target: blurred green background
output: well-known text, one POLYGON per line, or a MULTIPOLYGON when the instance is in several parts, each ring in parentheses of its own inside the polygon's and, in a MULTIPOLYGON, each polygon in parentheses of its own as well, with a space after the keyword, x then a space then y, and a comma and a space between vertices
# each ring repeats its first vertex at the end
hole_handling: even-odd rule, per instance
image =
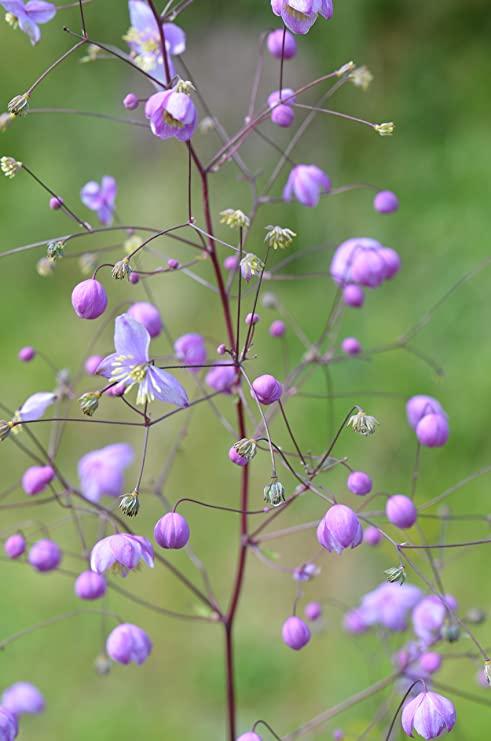
MULTIPOLYGON (((299 57, 286 65, 286 83, 292 88, 352 59, 371 68, 375 79, 368 93, 347 85, 333 100, 332 107, 374 121, 396 121, 396 136, 382 139, 368 128, 332 118, 319 120, 293 154, 296 161, 314 161, 329 173, 335 186, 364 181, 395 190, 402 201, 399 213, 385 217, 373 212, 370 191, 362 190, 323 200, 317 210, 274 205, 259 214, 248 248, 261 254, 264 225, 280 222, 298 232, 297 248, 325 244, 326 249, 291 265, 289 272, 327 271, 331 249, 351 236, 373 236, 400 251, 404 267, 397 278, 369 295, 364 309, 345 314, 339 336, 356 335, 367 349, 395 340, 461 277, 489 256, 489 95, 491 14, 486 0, 428 2, 410 0, 338 1, 333 22, 318 21, 307 38, 299 38, 299 57)), ((219 627, 170 621, 111 594, 104 605, 150 632, 155 644, 153 656, 143 667, 114 667, 109 676, 97 676, 93 666, 110 626, 97 615, 83 615, 22 637, 0 654, 1 687, 23 678, 41 686, 49 705, 44 717, 22 720, 20 739, 79 741, 150 739, 216 740, 224 737, 222 634, 219 627)), ((445 369, 441 378, 417 358, 401 350, 332 367, 334 392, 358 392, 334 403, 335 419, 340 421, 353 401, 362 403, 382 422, 375 438, 367 440, 345 433, 336 451, 373 475, 378 492, 408 491, 416 441, 405 420, 404 396, 423 392, 437 396, 450 414, 452 434, 446 449, 424 452, 418 494, 419 504, 490 462, 488 423, 490 349, 489 274, 485 270, 447 299, 413 343, 445 369), (365 397, 359 392, 370 389, 400 393, 400 398, 365 397)), ((293 579, 251 558, 236 628, 239 728, 245 731, 256 718, 266 718, 280 734, 389 673, 390 651, 404 640, 369 636, 349 640, 342 634, 340 610, 327 604, 324 629, 300 655, 290 651, 279 641, 280 625, 290 611, 295 592, 293 579)), ((165 227, 186 220, 185 150, 175 142, 161 143, 144 129, 66 114, 35 113, 15 122, 1 137, 1 153, 21 159, 80 212, 79 191, 84 182, 111 173, 119 182, 117 209, 123 223, 165 227)), ((16 408, 31 392, 53 388, 53 374, 41 358, 22 366, 17 359, 18 348, 28 343, 43 351, 58 368, 77 370, 100 323, 78 322, 68 302, 72 286, 82 278, 74 254, 114 244, 122 255, 116 239, 93 237, 73 242, 52 277, 40 278, 35 269, 44 247, 2 258, 2 402, 16 408)), ((179 19, 188 34, 186 61, 207 101, 231 132, 239 128, 246 111, 260 31, 275 24, 267 1, 197 2, 179 19)), ((225 461, 231 439, 208 408, 197 411, 163 492, 171 502, 186 495, 233 506, 238 503, 238 472, 225 461)), ((67 108, 141 119, 141 111, 127 115, 120 102, 129 90, 148 96, 149 86, 127 67, 111 60, 79 65, 80 54, 58 69, 34 94, 32 108, 67 108)), ((2 562, 1 638, 78 606, 70 576, 33 574, 25 565, 2 562)), ((47 195, 24 174, 0 183, 1 251, 69 233, 72 227, 63 214, 49 211, 47 195)), ((72 8, 42 28, 43 39, 34 51, 25 36, 1 24, 3 107, 70 45, 62 25, 78 30, 78 12, 72 8)), ((151 288, 172 337, 196 330, 207 336, 211 352, 224 335, 215 294, 180 274, 152 281, 151 288)), ((377 585, 396 558, 386 546, 323 559, 321 576, 306 587, 306 598, 357 604, 361 594, 377 585)), ((194 550, 207 564, 219 598, 226 599, 234 570, 239 525, 234 517, 187 506, 194 550)), ((463 612, 474 606, 490 609, 487 549, 454 552, 445 559, 445 589, 457 595, 463 612)), ((276 282, 273 289, 312 340, 320 332, 335 291, 330 280, 276 282)), ((69 554, 79 549, 70 515, 56 505, 2 512, 2 535, 21 525, 31 541, 43 532, 43 523, 69 554)), ((73 483, 79 456, 91 449, 124 439, 134 443, 139 458, 141 439, 122 428, 68 425, 57 461, 73 483)), ((330 434, 326 402, 298 397, 287 404, 292 424, 305 449, 322 450, 330 434)), ((166 572, 157 569, 130 576, 124 587, 163 606, 190 611, 197 606, 166 572)), ((126 3, 93 1, 85 11, 92 38, 119 45, 128 25, 126 3)), ((230 164, 212 179, 214 220, 222 208, 250 208, 249 192, 230 164)), ((264 309, 249 372, 283 374, 283 356, 265 330, 277 313, 264 309)), ((148 488, 161 471, 182 427, 178 418, 152 431, 145 481, 148 488)), ((471 741, 489 737, 490 709, 455 697, 460 721, 453 736, 471 741)), ((312 737, 328 740, 336 726, 355 739, 371 721, 382 697, 355 708, 312 737)), ((475 683, 479 662, 446 661, 441 681, 489 700, 489 692, 475 683)), ((488 513, 489 482, 484 476, 448 500, 454 513, 488 513)), ((278 563, 291 567, 316 554, 311 532, 277 542, 278 563)), ((3 489, 13 486, 29 461, 7 441, 0 450, 3 489)), ((270 171, 278 154, 258 139, 251 139, 242 151, 253 170, 270 171)), ((305 498, 283 518, 283 525, 311 520, 323 513, 318 498, 305 498)), ((137 523, 137 531, 148 536, 163 507, 149 495, 137 523)), ((488 535, 486 523, 466 522, 450 525, 448 537, 457 540, 488 535)), ((162 264, 166 257, 190 258, 191 249, 161 240, 148 264, 162 264)), ((112 310, 120 301, 145 299, 143 286, 108 285, 112 310)), ((259 506, 269 471, 266 454, 253 467, 252 502, 259 506)), ((279 67, 268 58, 259 103, 276 85, 279 67)), ((196 147, 207 159, 217 146, 214 134, 196 135, 196 147)), ((182 552, 171 559, 197 582, 200 577, 182 552)), ((344 498, 344 473, 335 473, 324 483, 344 498)), ((129 417, 110 399, 101 406, 100 416, 129 417)), ((319 370, 304 390, 325 393, 325 378, 319 370)), ((95 347, 102 355, 112 347, 109 326, 95 347)), ((266 124, 262 130, 284 145, 290 136, 266 124)), ((289 332, 289 357, 298 358, 303 348, 289 332)), ((170 353, 165 336, 154 342, 156 355, 170 353)), ((424 521, 428 539, 439 537, 437 522, 424 521)), ((93 522, 83 521, 89 542, 98 536, 93 522)), ((79 570, 82 562, 66 554, 65 568, 79 570)), ((233 420, 231 401, 222 399, 219 408, 233 420)), ((25 501, 19 487, 4 503, 25 501)), ((282 426, 276 423, 274 437, 287 446, 282 426)), ((487 624, 477 630, 483 644, 489 644, 487 624)), ((387 721, 366 737, 380 740, 387 721)), ((137 462, 126 477, 130 489, 137 474, 137 462)), ((36 431, 46 443, 50 429, 40 425, 36 431)), ((473 649, 465 638, 453 652, 473 649)), ((77 391, 96 387, 86 377, 77 391)), ((288 172, 284 170, 275 193, 279 194, 288 172)), ((209 278, 208 265, 196 271, 209 278)))

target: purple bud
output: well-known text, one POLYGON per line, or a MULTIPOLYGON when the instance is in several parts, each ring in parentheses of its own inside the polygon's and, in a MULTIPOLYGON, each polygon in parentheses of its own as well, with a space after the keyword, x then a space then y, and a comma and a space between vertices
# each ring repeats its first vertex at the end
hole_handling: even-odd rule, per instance
POLYGON ((223 264, 225 269, 230 272, 235 271, 238 269, 240 262, 239 256, 231 255, 225 258, 223 264))
POLYGON ((137 302, 130 307, 127 313, 134 319, 145 327, 152 338, 158 337, 162 330, 162 320, 159 310, 153 304, 146 302, 137 302))
POLYGON ((286 185, 283 192, 283 200, 289 202, 294 198, 303 205, 309 207, 315 207, 319 202, 321 194, 330 192, 331 188, 331 182, 327 174, 315 165, 309 165, 301 164, 294 167, 291 171, 286 185))
MULTIPOLYGON (((186 365, 191 366, 199 366, 205 364, 207 359, 207 351, 204 338, 200 334, 194 333, 188 333, 178 338, 174 344, 174 350, 177 358, 186 365)), ((194 372, 199 372, 199 367, 188 369, 194 372)))
POLYGON ((440 668, 442 664, 442 656, 435 652, 427 652, 421 655, 419 660, 419 664, 422 670, 427 673, 430 674, 436 673, 440 668))
POLYGON ((388 498, 385 509, 386 515, 390 523, 402 529, 409 529, 414 525, 417 519, 417 510, 411 499, 404 495, 397 494, 388 498))
POLYGON ((377 193, 374 199, 373 203, 375 210, 382 214, 386 214, 394 212, 398 210, 399 206, 399 201, 395 193, 391 191, 385 190, 377 193))
POLYGON ((344 732, 340 729, 335 729, 332 736, 333 740, 334 741, 344 741, 345 737, 345 736, 344 732))
POLYGON ((178 260, 174 258, 169 258, 167 262, 167 265, 170 270, 177 270, 180 266, 180 264, 178 260))
POLYGON ((420 444, 431 448, 444 446, 448 440, 449 434, 449 425, 446 417, 440 414, 428 414, 423 417, 416 426, 416 435, 420 444))
POLYGON ((86 360, 84 365, 86 373, 90 375, 96 375, 98 367, 103 359, 101 355, 90 355, 86 360))
POLYGON ((180 549, 186 546, 190 537, 190 532, 188 524, 184 517, 176 512, 170 512, 163 516, 156 524, 154 530, 154 537, 156 541, 162 548, 169 549, 180 549))
POLYGON ((274 107, 271 113, 271 119, 274 124, 282 128, 289 128, 293 123, 295 118, 295 114, 294 110, 290 105, 284 104, 279 104, 274 107))
POLYGON ((244 466, 248 464, 248 459, 240 455, 237 451, 233 445, 229 450, 228 455, 230 461, 239 466, 244 466))
POLYGON ((258 323, 259 323, 260 319, 261 319, 259 314, 255 313, 248 313, 245 318, 245 321, 246 325, 254 325, 258 323))
POLYGON ((319 619, 322 615, 322 606, 317 602, 311 602, 306 605, 304 609, 304 613, 307 619, 311 621, 315 621, 319 619))
POLYGON ((217 354, 222 356, 223 355, 226 353, 226 348, 225 344, 221 343, 223 344, 218 345, 217 350, 217 354))
POLYGON ((1 741, 14 741, 18 733, 18 723, 15 715, 10 712, 9 710, 4 707, 0 706, 0 737, 1 741))
POLYGON ((360 343, 356 338, 352 337, 346 337, 342 342, 341 347, 343 352, 349 355, 359 355, 362 351, 362 347, 360 343))
POLYGON ((311 636, 310 630, 305 622, 296 616, 290 616, 284 623, 282 629, 282 639, 285 644, 294 650, 299 650, 309 643, 311 636))
POLYGON ((151 653, 152 649, 152 643, 148 635, 141 628, 132 624, 124 623, 117 626, 109 635, 106 644, 106 649, 108 656, 114 661, 126 665, 133 662, 140 666, 148 657, 151 653))
POLYGON ((28 561, 34 568, 40 572, 46 572, 54 570, 59 566, 62 558, 62 553, 60 548, 55 542, 48 539, 41 539, 33 544, 28 555, 28 561))
POLYGON ((364 298, 365 298, 363 289, 359 286, 354 284, 349 284, 344 287, 343 292, 343 301, 345 305, 350 306, 356 308, 362 307, 364 303, 364 298))
POLYGON ((24 537, 20 533, 16 533, 9 537, 7 539, 4 544, 4 551, 8 558, 15 559, 22 555, 25 551, 26 547, 26 542, 24 537))
POLYGON ((372 526, 368 526, 363 533, 363 542, 371 546, 375 546, 379 544, 382 539, 382 535, 378 528, 372 526))
POLYGON ((55 210, 59 210, 62 206, 64 202, 62 198, 58 197, 51 197, 49 201, 49 205, 50 209, 55 210))
POLYGON ((123 100, 123 106, 128 110, 133 110, 137 109, 139 104, 139 100, 137 96, 133 93, 128 93, 123 100))
POLYGON ((55 472, 51 466, 34 466, 27 469, 24 473, 22 479, 22 487, 25 493, 32 496, 42 492, 55 477, 55 472))
POLYGON ((238 737, 236 741, 262 741, 262 737, 261 737, 257 734, 256 733, 251 731, 252 732, 247 732, 238 737))
POLYGON ((317 528, 317 539, 321 546, 331 552, 340 553, 346 548, 356 548, 362 541, 363 534, 361 526, 355 513, 349 507, 340 504, 336 504, 329 509, 317 528))
POLYGON ((103 285, 98 281, 94 279, 88 279, 77 284, 72 291, 71 301, 76 314, 81 318, 91 320, 95 319, 103 314, 107 306, 107 296, 103 285))
POLYGON ((350 491, 356 495, 363 496, 369 493, 372 489, 372 480, 365 472, 359 471, 354 471, 350 473, 347 482, 347 486, 350 491))
POLYGON ((26 682, 17 682, 5 690, 2 696, 2 707, 5 708, 16 717, 23 714, 37 714, 42 713, 45 708, 45 703, 43 695, 37 687, 30 683, 26 682))
POLYGON ((95 600, 105 595, 107 587, 105 578, 102 575, 88 570, 81 573, 77 578, 75 584, 75 593, 80 599, 87 600, 95 600))
POLYGON ((281 398, 283 391, 282 385, 273 375, 266 374, 256 378, 252 383, 251 395, 257 399, 262 405, 269 405, 277 401, 281 398))
POLYGON ((424 395, 416 395, 409 399, 406 405, 407 418, 410 425, 415 430, 419 422, 424 416, 431 414, 439 414, 446 416, 444 409, 438 401, 432 397, 424 395))
POLYGON ((276 320, 271 323, 269 330, 269 334, 275 338, 280 338, 284 336, 286 331, 286 327, 285 323, 281 320, 276 320))
POLYGON ((136 271, 132 271, 129 276, 128 279, 130 283, 134 285, 139 283, 140 279, 139 275, 136 271))
POLYGON ((423 598, 416 606, 413 611, 412 616, 413 628, 415 633, 425 644, 429 645, 435 642, 441 637, 441 630, 447 617, 447 609, 444 601, 435 595, 430 595, 423 598))
POLYGON ((406 734, 412 737, 415 731, 426 740, 436 738, 452 730, 456 722, 456 714, 454 705, 450 700, 434 692, 424 691, 405 704, 401 718, 402 726, 406 734))
POLYGON ((19 360, 23 362, 29 362, 33 360, 36 355, 35 348, 28 346, 21 348, 18 354, 19 360))
POLYGON ((343 619, 343 626, 345 631, 353 635, 358 635, 366 632, 369 626, 363 617, 362 613, 358 609, 353 609, 346 613, 343 619))
POLYGON ((401 265, 401 261, 399 255, 396 251, 391 248, 384 247, 379 250, 379 254, 382 258, 384 262, 385 266, 385 279, 389 280, 393 277, 399 272, 401 265))
POLYGON ((286 60, 294 58, 297 52, 297 44, 293 35, 286 29, 284 44, 283 46, 283 29, 276 29, 269 34, 267 38, 267 47, 270 54, 277 59, 281 59, 283 50, 283 58, 286 60))

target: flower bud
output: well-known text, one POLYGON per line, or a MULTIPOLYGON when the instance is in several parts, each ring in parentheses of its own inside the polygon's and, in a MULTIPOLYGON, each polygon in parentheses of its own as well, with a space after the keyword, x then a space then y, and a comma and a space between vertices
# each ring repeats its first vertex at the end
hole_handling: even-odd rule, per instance
POLYGON ((343 340, 341 344, 342 351, 347 354, 354 356, 360 354, 362 351, 362 347, 360 343, 357 339, 352 337, 348 337, 343 340))
POLYGON ((449 425, 446 417, 441 414, 427 414, 419 421, 416 427, 416 435, 420 444, 426 447, 441 447, 445 445, 448 440, 449 434, 449 425))
POLYGON ((430 674, 436 673, 440 668, 442 664, 442 656, 435 652, 426 652, 419 658, 419 664, 422 670, 427 673, 430 674))
POLYGON ((130 493, 122 495, 120 499, 119 507, 122 513, 129 517, 137 517, 140 507, 139 496, 139 492, 136 490, 130 493))
POLYGON ((31 496, 43 492, 55 477, 55 472, 52 467, 48 465, 49 466, 32 466, 25 471, 22 477, 22 487, 26 494, 31 496))
POLYGON ((103 575, 88 570, 81 573, 77 578, 75 582, 75 592, 76 596, 83 600, 95 600, 100 598, 105 595, 107 588, 106 581, 103 575))
POLYGON ((107 296, 103 285, 98 281, 94 279, 88 279, 76 285, 73 290, 71 299, 73 308, 78 317, 85 319, 92 320, 97 318, 103 314, 107 306, 107 296))
POLYGON ((329 551, 339 554, 346 548, 356 548, 362 541, 363 534, 361 526, 355 513, 349 507, 339 504, 335 504, 329 509, 317 528, 317 539, 320 545, 329 551))
POLYGON ((176 512, 170 512, 163 516, 156 524, 154 530, 154 536, 156 541, 162 548, 169 549, 180 549, 186 546, 190 538, 190 532, 188 524, 184 517, 176 512))
POLYGON ((225 270, 230 272, 234 272, 238 269, 240 260, 238 256, 234 255, 230 255, 225 258, 223 263, 225 270))
POLYGON ((94 415, 98 408, 99 404, 99 400, 101 396, 101 392, 97 391, 93 392, 89 392, 85 393, 79 398, 80 404, 80 408, 83 414, 90 417, 94 415))
POLYGON ((137 96, 133 93, 128 93, 123 100, 123 105, 126 110, 133 110, 137 109, 139 104, 139 100, 137 96))
POLYGON ((233 445, 229 450, 228 455, 230 461, 237 465, 241 466, 245 466, 249 463, 248 459, 240 455, 237 451, 233 445))
POLYGON ((273 309, 278 308, 278 300, 276 296, 273 292, 267 291, 262 296, 261 302, 263 307, 269 309, 273 309))
POLYGON ((245 318, 245 324, 249 326, 254 325, 260 322, 260 315, 256 313, 248 313, 245 318))
POLYGON ((64 202, 62 198, 60 197, 51 197, 49 201, 49 206, 51 210, 58 210, 62 207, 64 202))
POLYGON ((20 349, 18 356, 19 360, 23 362, 30 362, 36 357, 36 351, 33 347, 27 346, 20 349))
POLYGON ((270 54, 276 59, 281 60, 282 56, 286 60, 294 58, 297 52, 297 44, 295 38, 288 30, 276 29, 268 34, 267 41, 267 47, 270 54))
POLYGON ((257 399, 262 405, 270 405, 277 401, 281 398, 283 391, 283 386, 273 375, 266 374, 256 378, 252 383, 251 395, 257 399))
POLYGON ((322 606, 317 602, 311 602, 306 605, 304 609, 304 613, 308 620, 314 622, 318 620, 322 615, 322 606))
POLYGON ((262 741, 262 737, 261 737, 257 734, 256 733, 251 731, 252 732, 247 732, 243 734, 236 739, 236 741, 262 741))
POLYGON ((281 320, 276 320, 272 322, 269 328, 269 333, 272 337, 277 338, 281 338, 285 335, 286 327, 285 323, 281 320))
POLYGON ((88 375, 97 375, 97 370, 100 364, 103 359, 102 356, 96 355, 90 355, 86 360, 84 366, 85 370, 88 375))
POLYGON ((271 483, 264 487, 264 501, 274 507, 281 505, 285 500, 285 491, 284 487, 281 482, 277 480, 273 480, 271 483))
POLYGON ((26 542, 24 537, 20 533, 16 533, 9 537, 7 539, 4 544, 4 551, 7 557, 14 560, 21 556, 25 552, 26 546, 26 542))
POLYGON ((409 529, 414 525, 417 519, 417 510, 411 499, 404 495, 397 494, 388 498, 385 509, 386 515, 390 523, 402 529, 409 529))
POLYGON ((449 623, 445 623, 442 627, 441 631, 441 635, 442 639, 450 643, 456 642, 460 639, 461 633, 460 626, 456 623, 453 622, 449 623))
POLYGON ((156 306, 148 302, 137 302, 130 307, 127 312, 131 317, 144 326, 152 338, 158 337, 162 331, 163 325, 162 319, 159 311, 156 306))
POLYGON ((380 213, 385 214, 392 213, 398 210, 399 206, 399 201, 395 193, 391 191, 385 190, 377 193, 374 199, 373 203, 375 210, 380 213))
POLYGON ((113 661, 126 665, 133 662, 140 666, 148 657, 151 653, 152 649, 152 643, 148 635, 141 628, 132 624, 124 623, 117 626, 108 637, 106 644, 106 652, 113 661))
POLYGON ((296 616, 290 616, 284 623, 282 629, 282 638, 284 643, 289 647, 296 651, 300 650, 309 643, 311 636, 310 630, 305 622, 296 616))
POLYGON ((363 289, 359 286, 354 284, 349 284, 344 287, 343 292, 343 301, 345 305, 350 306, 354 308, 358 308, 363 306, 364 302, 364 293, 363 289))
POLYGON ((365 472, 359 471, 354 471, 350 473, 347 482, 347 486, 350 491, 356 495, 363 496, 369 493, 372 489, 373 484, 371 478, 365 472))
POLYGON ((409 399, 406 405, 406 412, 409 425, 415 430, 418 424, 424 416, 432 414, 440 414, 446 417, 446 414, 441 404, 435 398, 425 395, 416 395, 409 399))
POLYGON ((380 543, 382 539, 382 535, 379 530, 379 529, 373 526, 368 526, 363 533, 363 542, 371 546, 376 546, 380 543))
POLYGON ((6 689, 3 694, 1 700, 1 707, 6 709, 18 718, 21 714, 39 714, 43 712, 45 708, 45 701, 43 696, 39 689, 31 683, 25 682, 17 682, 6 689))
POLYGON ((46 572, 54 570, 59 566, 62 558, 62 553, 60 548, 55 542, 48 539, 41 539, 33 544, 28 555, 28 561, 38 572, 46 572))
POLYGON ((180 266, 180 264, 178 260, 174 258, 169 258, 167 261, 167 265, 170 270, 177 270, 180 266))
POLYGON ((295 114, 294 110, 290 105, 284 104, 276 104, 271 113, 271 121, 276 125, 282 128, 289 128, 293 123, 295 118, 295 114))

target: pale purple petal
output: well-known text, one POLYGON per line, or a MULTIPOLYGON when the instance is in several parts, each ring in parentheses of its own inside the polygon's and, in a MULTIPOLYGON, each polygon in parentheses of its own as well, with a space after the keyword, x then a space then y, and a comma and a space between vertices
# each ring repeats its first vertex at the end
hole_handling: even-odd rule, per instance
POLYGON ((168 50, 171 55, 179 55, 184 53, 186 49, 186 34, 179 26, 173 23, 165 23, 163 27, 164 29, 165 37, 168 50))
POLYGON ((36 420, 42 417, 48 407, 53 404, 57 398, 56 394, 48 392, 38 392, 28 398, 24 403, 19 410, 19 414, 21 421, 27 422, 36 420))
POLYGON ((170 374, 153 366, 148 367, 147 377, 148 387, 153 397, 162 401, 173 404, 180 407, 185 407, 189 405, 188 396, 183 386, 170 374))
POLYGON ((25 11, 33 22, 37 24, 41 24, 49 22, 56 14, 57 10, 54 4, 40 0, 30 0, 25 7, 25 11))
POLYGON ((146 363, 149 359, 149 355, 150 335, 143 325, 136 321, 128 315, 124 314, 116 318, 115 325, 114 343, 116 352, 119 355, 131 358, 138 363, 146 363))

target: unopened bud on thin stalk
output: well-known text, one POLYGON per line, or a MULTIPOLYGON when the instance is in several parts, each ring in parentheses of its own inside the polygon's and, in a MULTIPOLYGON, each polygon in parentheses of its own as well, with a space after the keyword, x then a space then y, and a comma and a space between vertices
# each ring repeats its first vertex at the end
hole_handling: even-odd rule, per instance
POLYGON ((132 492, 121 496, 120 500, 119 507, 122 513, 129 517, 137 517, 140 507, 139 497, 139 493, 136 489, 132 492))
POLYGON ((92 417, 98 409, 99 404, 99 400, 101 396, 101 391, 96 391, 94 392, 88 392, 83 394, 80 398, 80 406, 82 413, 88 416, 92 417))

